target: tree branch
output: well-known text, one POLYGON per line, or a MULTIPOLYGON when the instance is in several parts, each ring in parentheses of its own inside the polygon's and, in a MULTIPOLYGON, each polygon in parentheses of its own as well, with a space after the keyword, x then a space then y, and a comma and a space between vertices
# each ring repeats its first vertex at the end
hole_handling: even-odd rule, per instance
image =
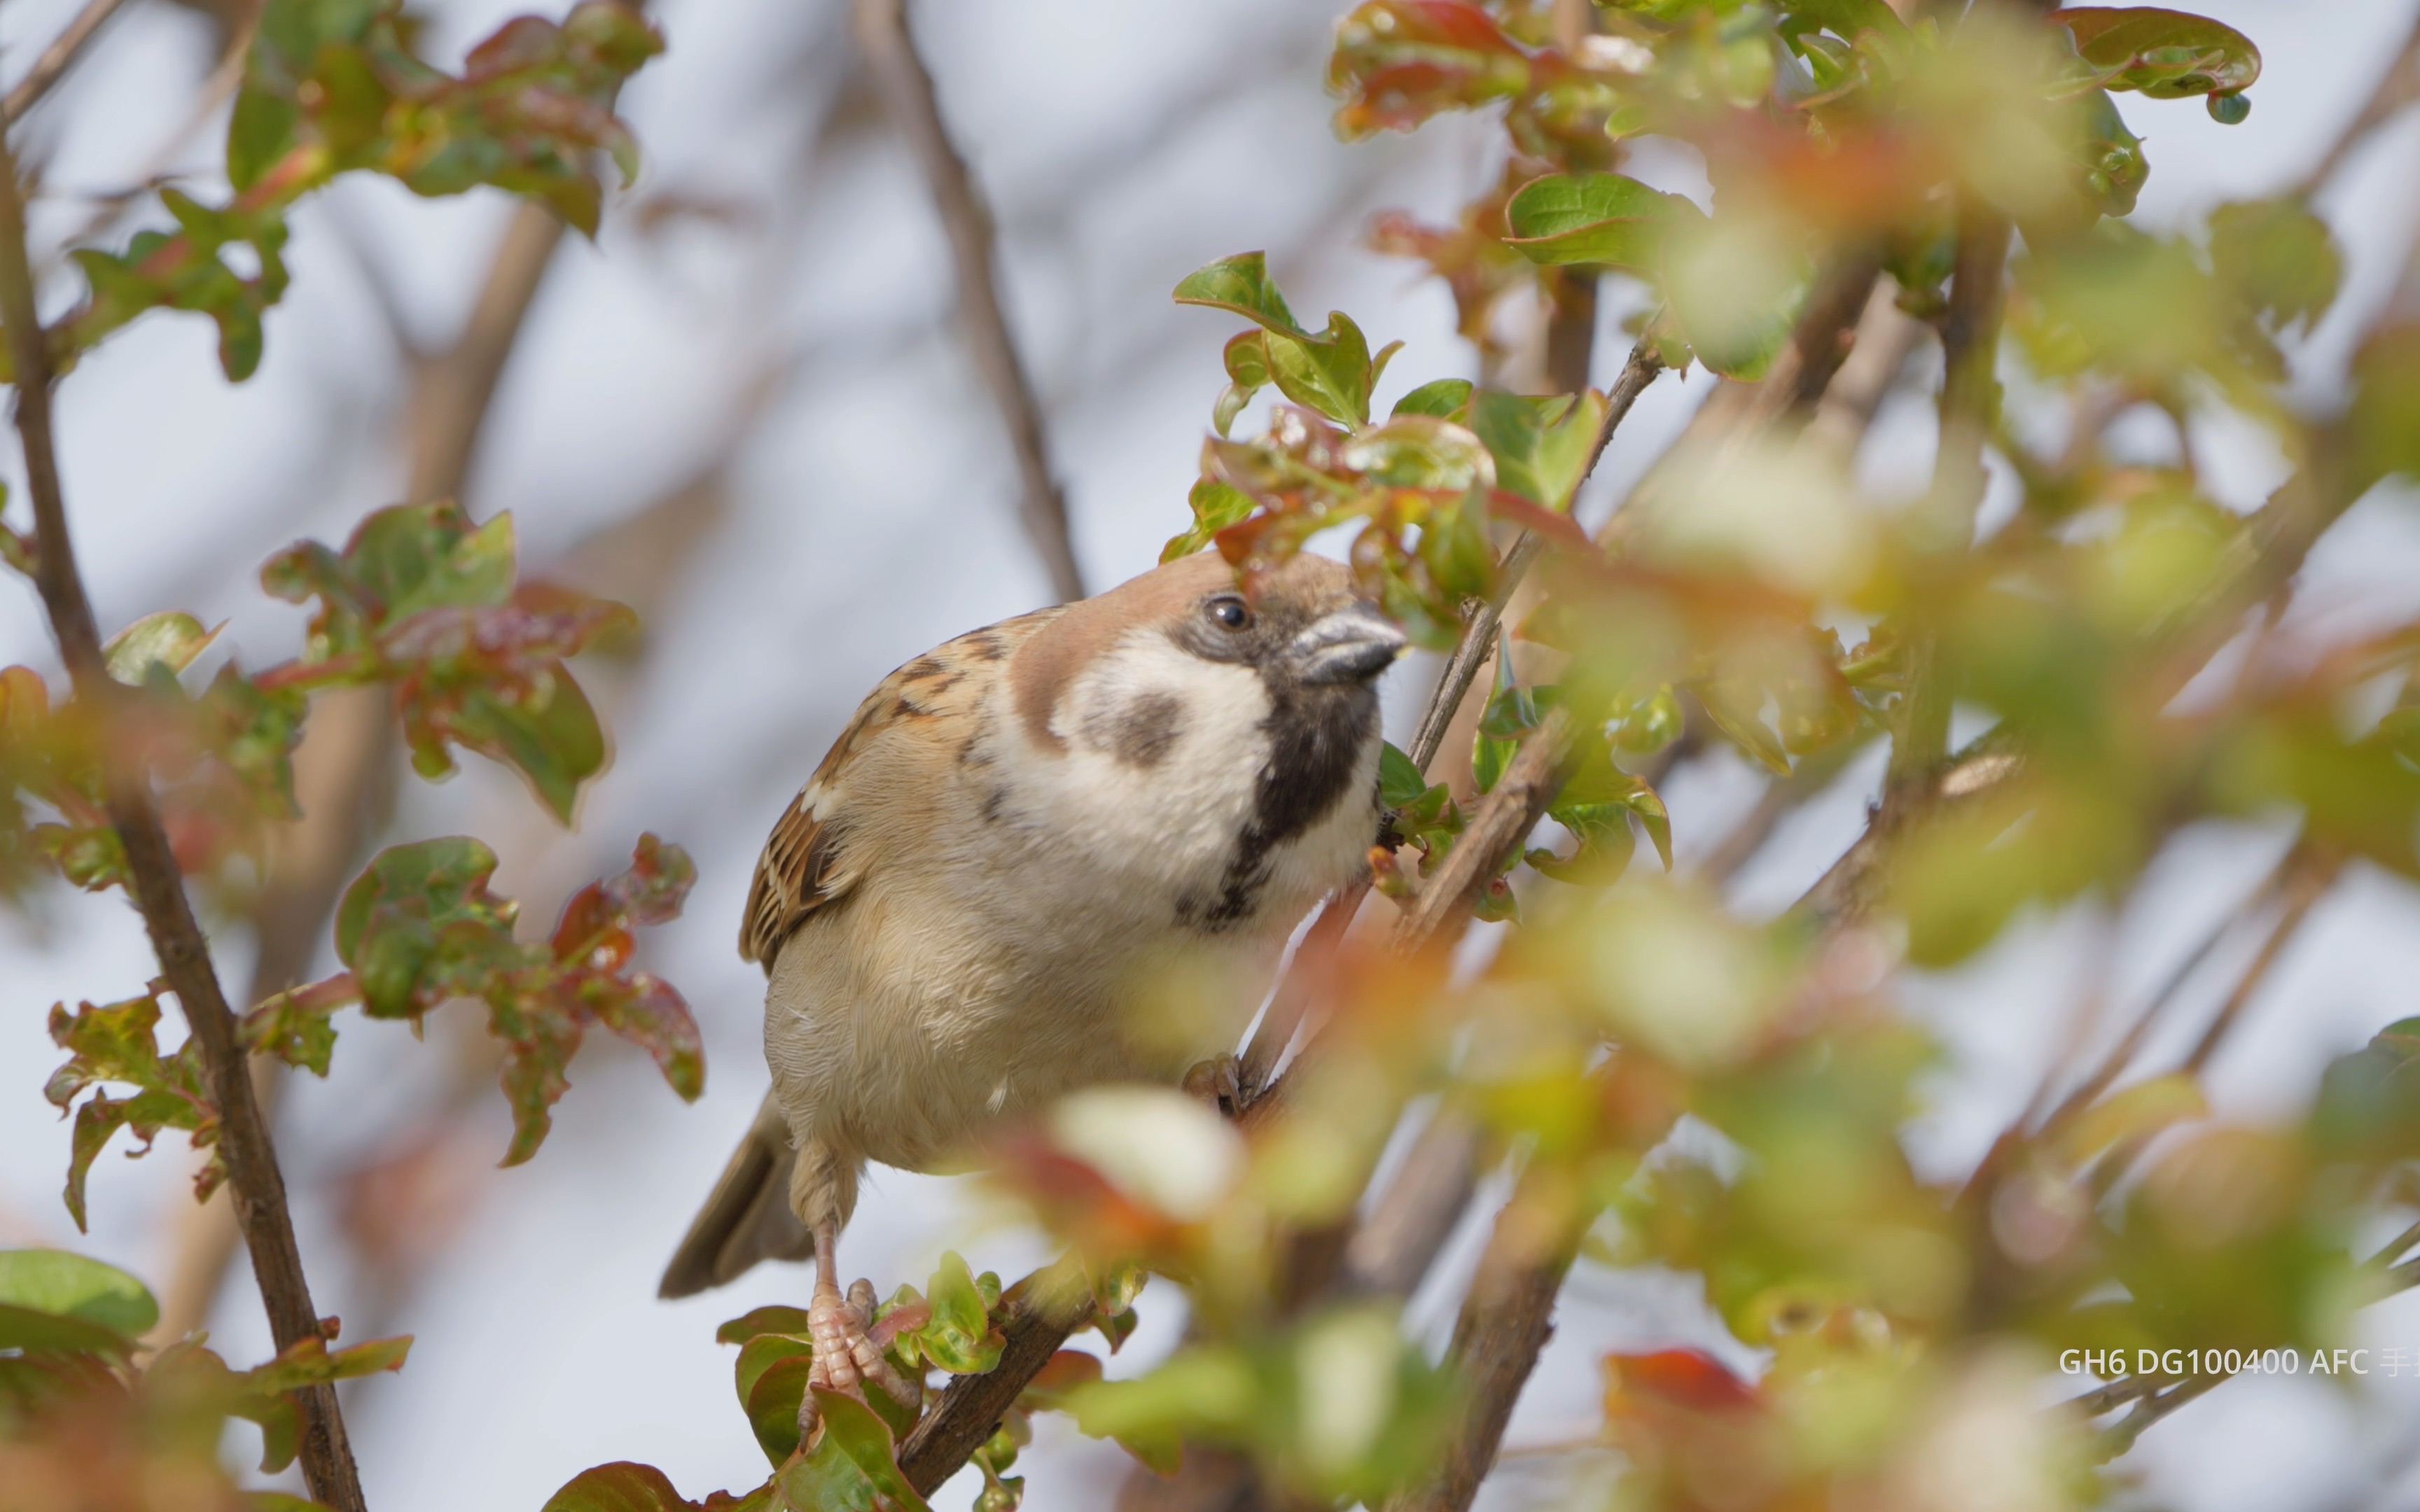
POLYGON ((547 270, 567 228, 552 210, 534 201, 523 201, 515 208, 470 316, 453 346, 415 369, 410 417, 411 467, 405 498, 412 502, 459 496, 498 386, 547 270))
POLYGON ((906 11, 907 0, 853 0, 854 30, 889 111, 913 149, 923 170, 950 242, 955 265, 959 310, 974 361, 996 402, 1023 481, 1019 514, 1061 600, 1081 599, 1085 591, 1073 551, 1064 495, 1052 475, 1040 404, 1005 317, 999 283, 995 225, 970 168, 951 141, 930 74, 917 52, 906 11))
MULTIPOLYGON (((1933 480, 1919 519, 1929 538, 1920 544, 1935 554, 1964 553, 1970 547, 1986 481, 1982 453, 1998 404, 1994 368, 2004 300, 2004 269, 2011 227, 2007 216, 1971 197, 1961 207, 1949 303, 1942 329, 1946 371, 1939 404, 1939 441, 1933 480)), ((1955 679, 1940 664, 1939 636, 1929 626, 1919 626, 1908 642, 1907 685, 1885 783, 1885 811, 1908 802, 1946 757, 1955 679)))
POLYGON ((1020 1393, 1089 1315, 1091 1301, 1079 1268, 1072 1259, 1064 1258, 1019 1282, 1010 1319, 1002 1330, 1006 1341, 999 1365, 990 1373, 954 1377, 937 1403, 900 1445, 898 1463, 920 1494, 930 1495, 954 1475, 993 1433, 1020 1393))
POLYGON ((2306 199, 2330 183, 2352 150, 2363 143, 2377 128, 2420 100, 2420 19, 2415 19, 2413 26, 2360 111, 2356 113, 2298 185, 2297 193, 2306 199))
POLYGON ((22 117, 63 78, 101 27, 120 8, 124 0, 89 0, 85 6, 38 57, 26 75, 0 101, 0 127, 11 125, 22 117))
POLYGON ((1466 1512, 1493 1464, 1513 1407, 1553 1331, 1552 1312, 1586 1227, 1570 1216, 1541 1254, 1537 1221, 1529 1198, 1540 1195, 1538 1172, 1526 1173, 1494 1228, 1478 1274, 1461 1310, 1450 1352, 1467 1391, 1466 1404, 1448 1437, 1441 1470, 1429 1482, 1389 1503, 1387 1512, 1466 1512))
MULTIPOLYGON (((0 309, 16 374, 15 423, 21 437, 39 548, 38 585, 75 692, 101 720, 106 808, 124 851, 132 890, 161 968, 197 1041, 220 1125, 219 1149, 278 1350, 322 1335, 298 1249, 274 1150, 253 1093, 247 1057, 151 796, 147 771, 112 734, 120 691, 107 671, 94 615, 78 570, 64 505, 53 430, 51 353, 39 316, 14 156, 0 146, 0 309)), ((363 1495, 333 1388, 323 1385, 302 1392, 304 1424, 300 1454, 311 1496, 341 1512, 363 1512, 363 1495)))

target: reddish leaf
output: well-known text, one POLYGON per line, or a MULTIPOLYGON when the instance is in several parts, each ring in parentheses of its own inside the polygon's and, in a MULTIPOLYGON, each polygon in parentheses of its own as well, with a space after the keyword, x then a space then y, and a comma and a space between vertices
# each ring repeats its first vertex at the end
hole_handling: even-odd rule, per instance
POLYGON ((1613 1353, 1606 1357, 1607 1379, 1607 1411, 1610 1415, 1632 1403, 1649 1401, 1699 1412, 1726 1412, 1761 1408, 1762 1401, 1755 1387, 1742 1381, 1709 1354, 1690 1349, 1672 1349, 1638 1354, 1613 1353))

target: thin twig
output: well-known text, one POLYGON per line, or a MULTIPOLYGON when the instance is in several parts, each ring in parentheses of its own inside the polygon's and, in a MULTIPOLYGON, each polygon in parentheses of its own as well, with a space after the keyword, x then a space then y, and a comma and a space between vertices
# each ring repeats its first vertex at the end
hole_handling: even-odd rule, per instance
MULTIPOLYGON (((219 1149, 278 1350, 323 1336, 301 1259, 275 1152, 254 1096, 246 1054, 150 794, 148 774, 134 754, 108 733, 121 693, 107 670, 92 609, 77 566, 64 504, 53 432, 51 353, 39 317, 14 157, 0 145, 0 321, 5 324, 16 378, 15 421, 22 441, 39 548, 38 585, 75 692, 102 720, 105 804, 124 851, 129 884, 162 970, 201 1050, 208 1084, 220 1119, 219 1149)), ((333 1388, 319 1385, 301 1393, 304 1422, 300 1453, 311 1496, 341 1512, 363 1512, 359 1480, 333 1388)))
POLYGON ((2364 142, 2373 131, 2415 102, 2420 102, 2420 19, 2415 19, 2413 26, 2360 111, 2355 114, 2296 188, 2299 197, 2308 198, 2330 183, 2352 150, 2364 142))
MULTIPOLYGON (((2169 973, 2117 1043, 2111 1047, 2093 1071, 2046 1115, 2021 1119, 2018 1132, 2030 1127, 2038 1138, 2063 1127, 2105 1092, 2132 1063, 2164 1011, 2229 933, 2274 896, 2291 870, 2296 853, 2290 849, 2250 893, 2220 918, 2169 973)), ((2046 1079, 2042 1092, 2047 1093, 2051 1084, 2046 1079)))
POLYGON ((1238 1085, 1242 1107, 1249 1109, 1271 1086, 1280 1059, 1301 1026, 1325 969, 1371 889, 1366 878, 1349 884, 1327 901, 1297 948, 1238 1064, 1238 1085))
POLYGON ((11 125, 22 117, 63 78, 101 27, 121 7, 124 0, 90 0, 51 44, 42 51, 26 75, 0 101, 0 126, 11 125))
POLYGON ((567 229, 558 214, 535 201, 524 201, 514 208, 471 315, 453 346, 414 373, 410 420, 412 463, 406 497, 414 502, 460 495, 498 385, 549 267, 567 229))
POLYGON ((2342 865, 2338 858, 2303 852, 2281 887, 2284 907, 2233 990, 2180 1066, 2180 1074, 2198 1075, 2218 1050, 2304 920, 2334 882, 2342 865))
POLYGON ((2194 1376, 2159 1393, 2139 1397, 2126 1417, 2103 1433, 2099 1457, 2104 1460, 2123 1455, 2149 1426, 2210 1391, 2228 1378, 2221 1375, 2194 1376))
POLYGON ((1730 828, 1696 870, 1698 877, 1707 885, 1721 888, 1761 849, 1785 817, 1825 790, 1846 766, 1868 748, 1866 739, 1845 741, 1802 759, 1789 777, 1769 781, 1753 809, 1730 828))
POLYGON ((1346 1285, 1357 1294, 1403 1297, 1417 1289, 1459 1222, 1477 1188, 1479 1137, 1468 1123, 1442 1107, 1416 1138, 1394 1177, 1347 1242, 1344 1257, 1346 1285))
MULTIPOLYGON (((2076 1410, 2087 1417, 2099 1416, 2131 1400, 2139 1402, 2134 1411, 2103 1436, 2102 1459, 2113 1458, 2125 1452, 2148 1427, 2230 1377, 2216 1374, 2194 1377, 2159 1396, 2170 1378, 2152 1375, 2126 1376, 2059 1404, 2058 1411, 2076 1410)), ((2415 1223, 2369 1257, 2360 1269, 2382 1275, 2386 1285, 2366 1301, 2373 1304, 2420 1285, 2420 1257, 2395 1264, 2396 1258, 2420 1241, 2420 1223, 2415 1223)))
POLYGON ((954 145, 939 105, 933 80, 914 44, 904 0, 854 0, 854 30, 890 112, 919 159, 947 233, 956 268, 958 306, 973 358, 998 407, 1022 477, 1021 517, 1061 600, 1083 598, 1083 580, 1073 552, 1064 495, 1052 474, 1040 403, 1006 320, 999 282, 995 225, 970 168, 954 145))

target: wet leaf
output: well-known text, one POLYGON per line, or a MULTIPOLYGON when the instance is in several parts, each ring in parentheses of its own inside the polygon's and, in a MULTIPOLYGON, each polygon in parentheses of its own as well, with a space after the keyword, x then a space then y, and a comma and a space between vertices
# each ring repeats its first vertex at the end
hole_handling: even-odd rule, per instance
POLYGON ((2250 39, 2232 28, 2203 16, 2157 8, 2072 8, 2053 12, 2052 17, 2073 36, 2079 55, 2095 68, 2111 73, 2104 85, 2111 89, 2138 90, 2152 98, 2172 99, 2206 94, 2239 95, 2259 78, 2261 56, 2250 39))

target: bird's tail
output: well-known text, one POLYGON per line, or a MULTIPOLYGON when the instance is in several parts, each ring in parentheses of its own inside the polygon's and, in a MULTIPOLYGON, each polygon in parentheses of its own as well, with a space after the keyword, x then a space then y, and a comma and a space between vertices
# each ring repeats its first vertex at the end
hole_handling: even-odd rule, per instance
POLYGON ((691 1224, 659 1282, 659 1297, 675 1300, 727 1284, 765 1258, 803 1259, 813 1256, 813 1242, 807 1228, 794 1215, 787 1201, 794 1158, 787 1121, 769 1092, 746 1136, 732 1155, 710 1197, 691 1224))

